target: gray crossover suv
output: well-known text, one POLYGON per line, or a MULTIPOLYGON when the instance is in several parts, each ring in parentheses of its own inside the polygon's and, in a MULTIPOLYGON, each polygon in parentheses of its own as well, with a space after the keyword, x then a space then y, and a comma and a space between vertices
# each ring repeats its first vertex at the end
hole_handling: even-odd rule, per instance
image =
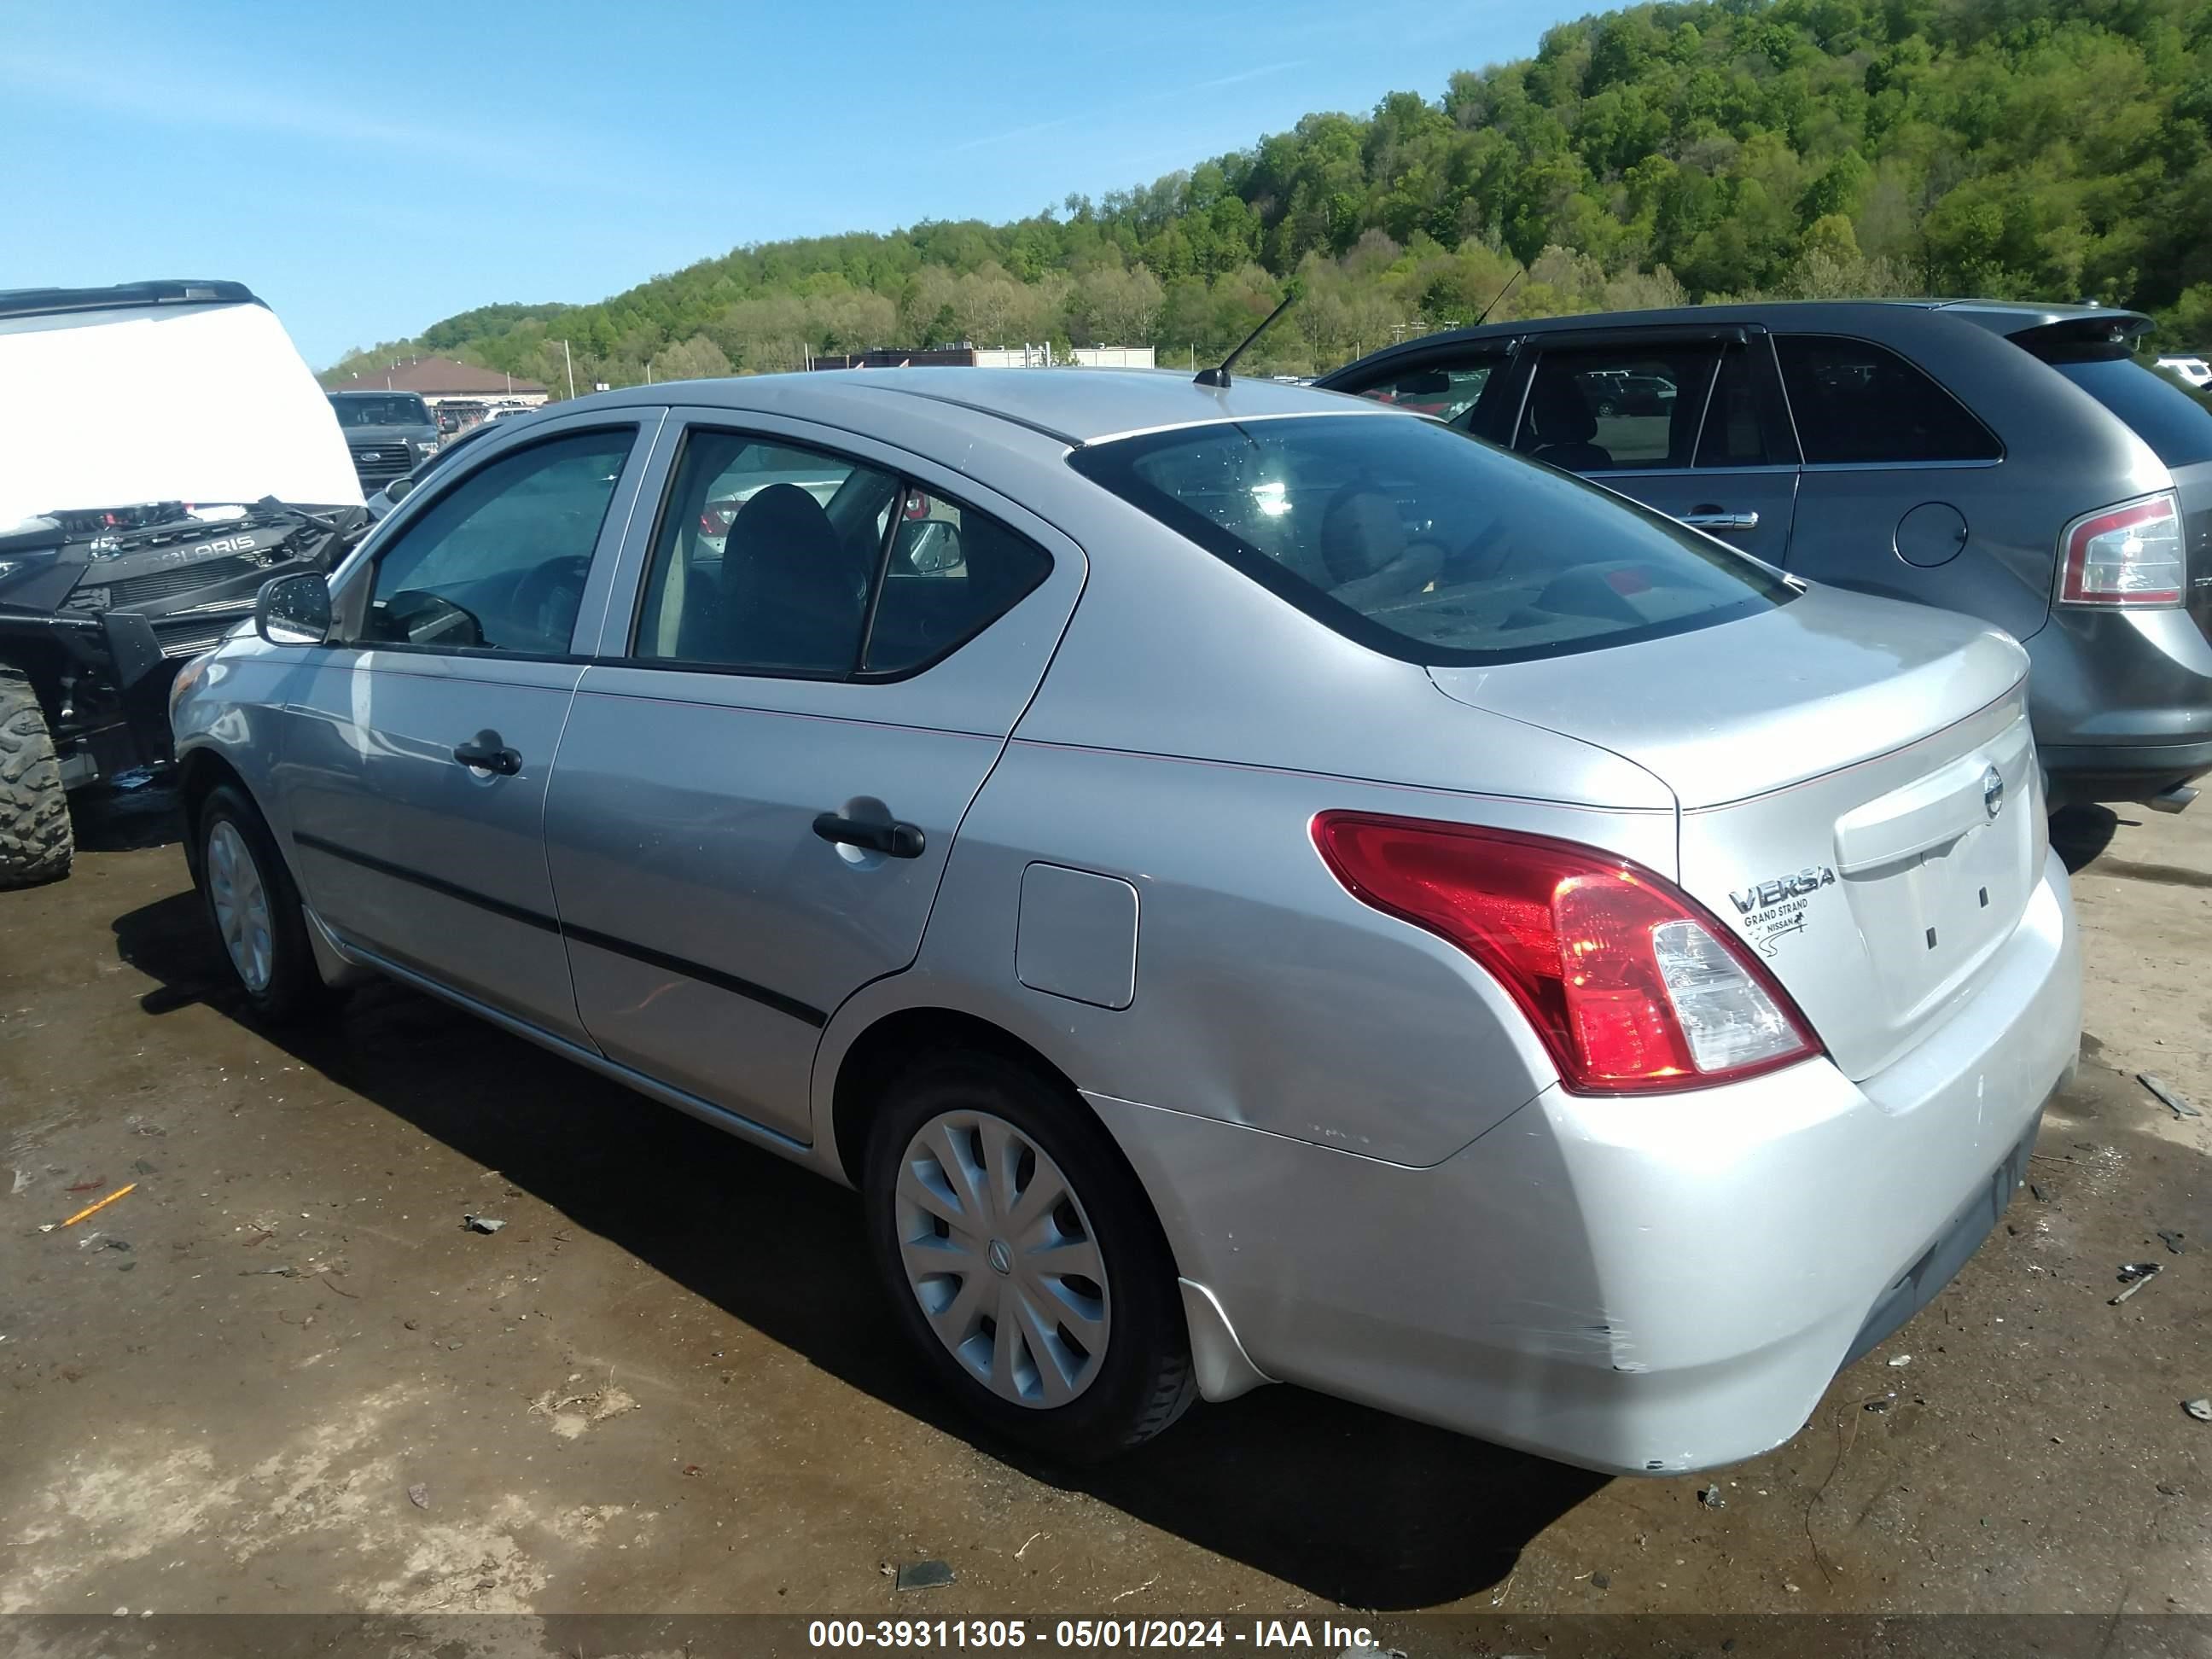
POLYGON ((252 633, 188 668, 173 708, 194 870, 246 1002, 268 1018, 301 1013, 367 969, 416 987, 859 1190, 893 1322, 939 1376, 1000 1430, 1074 1455, 1109 1452, 1164 1428, 1188 1403, 1283 1379, 1604 1470, 1678 1472, 1748 1456, 1795 1433, 1837 1370, 1932 1297, 1995 1222, 2077 1045, 2081 970, 2064 873, 2049 852, 2018 645, 1956 614, 1805 584, 1589 484, 1382 405, 1256 380, 1214 389, 1167 374, 914 369, 658 386, 580 400, 487 438, 423 481, 333 576, 270 583, 252 633))
POLYGON ((1421 338, 1371 355, 1321 383, 1434 414, 1475 434, 1595 479, 1788 569, 1816 580, 1955 610, 1993 622, 2026 644, 2033 663, 2032 716, 2053 801, 2112 799, 2179 808, 2212 757, 2212 415, 2132 356, 2130 346, 2150 319, 2123 310, 1975 301, 1866 301, 1717 306, 1496 325, 1421 338))

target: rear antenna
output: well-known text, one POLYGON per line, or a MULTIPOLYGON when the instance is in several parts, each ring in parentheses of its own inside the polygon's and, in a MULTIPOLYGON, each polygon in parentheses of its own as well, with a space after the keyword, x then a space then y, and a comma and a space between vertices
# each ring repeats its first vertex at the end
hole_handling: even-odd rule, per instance
POLYGON ((1481 326, 1488 316, 1526 273, 1526 266, 1517 264, 1516 271, 1478 318, 1474 326, 1481 326))
POLYGON ((1235 348, 1219 365, 1198 373, 1194 378, 1194 384, 1210 387, 1226 388, 1231 384, 1231 368, 1237 360, 1281 314, 1291 306, 1297 296, 1293 290, 1235 348))

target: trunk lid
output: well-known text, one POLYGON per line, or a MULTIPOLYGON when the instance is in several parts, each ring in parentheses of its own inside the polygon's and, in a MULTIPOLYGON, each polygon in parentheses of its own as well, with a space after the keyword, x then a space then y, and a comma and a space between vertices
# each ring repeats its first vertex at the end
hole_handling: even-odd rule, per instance
POLYGON ((1838 1067, 1856 1080, 1890 1065, 1974 992, 2016 926, 2041 875, 2048 840, 2027 710, 2026 654, 2008 635, 1960 616, 1818 586, 1774 612, 1615 649, 1490 668, 1431 670, 1437 686, 1456 700, 1590 741, 1645 767, 1674 790, 1680 807, 1678 881, 1750 945, 1799 1005, 1838 1067))

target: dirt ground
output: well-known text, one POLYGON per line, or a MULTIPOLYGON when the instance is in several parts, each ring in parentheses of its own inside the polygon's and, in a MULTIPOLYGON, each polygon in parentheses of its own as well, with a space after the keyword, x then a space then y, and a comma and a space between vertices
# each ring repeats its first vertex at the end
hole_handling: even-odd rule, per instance
POLYGON ((971 1438, 898 1349, 865 1263, 851 1196, 427 1000, 389 987, 362 993, 335 1027, 307 1036, 258 1030, 228 997, 161 799, 149 793, 80 814, 89 848, 68 882, 0 900, 0 1611, 777 1612, 896 1615, 1454 1608, 1517 1613, 2212 1612, 2212 1427, 2183 1411, 2212 1381, 2212 800, 2179 818, 2083 812, 2066 825, 2091 972, 2081 1080, 2048 1117, 2033 1176, 2001 1230, 1933 1306, 1838 1380, 1803 1432, 1771 1455, 1717 1476, 1722 1507, 1699 1502, 1705 1479, 1612 1482, 1282 1387, 1205 1407, 1145 1451, 1099 1472, 1051 1468, 971 1438), (950 1587, 900 1593, 891 1571, 927 1559, 950 1565, 950 1587), (2157 1073, 2209 1114, 2182 1121, 2134 1081, 2157 1073), (2165 1271, 2117 1308, 2118 1264, 2156 1261, 2165 1271), (79 1226, 40 1230, 125 1182, 136 1189, 79 1226), (489 1237, 462 1229, 471 1212, 507 1224, 489 1237))

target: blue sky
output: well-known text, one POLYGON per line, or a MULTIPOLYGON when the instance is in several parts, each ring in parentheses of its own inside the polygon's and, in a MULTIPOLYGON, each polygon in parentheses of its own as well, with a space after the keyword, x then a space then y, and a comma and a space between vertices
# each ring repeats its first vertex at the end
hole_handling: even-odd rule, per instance
POLYGON ((762 5, 708 0, 470 0, 395 8, 328 1, 197 0, 190 6, 5 0, 0 80, 0 288, 185 276, 243 279, 274 306, 314 365, 483 302, 556 299, 586 302, 744 242, 960 216, 1000 220, 1159 176, 1284 128, 1314 109, 1367 110, 1392 89, 1440 94, 1451 71, 1528 54, 1551 23, 1597 9, 1597 0, 1285 0, 1277 3, 1026 5, 1000 0, 762 5))

